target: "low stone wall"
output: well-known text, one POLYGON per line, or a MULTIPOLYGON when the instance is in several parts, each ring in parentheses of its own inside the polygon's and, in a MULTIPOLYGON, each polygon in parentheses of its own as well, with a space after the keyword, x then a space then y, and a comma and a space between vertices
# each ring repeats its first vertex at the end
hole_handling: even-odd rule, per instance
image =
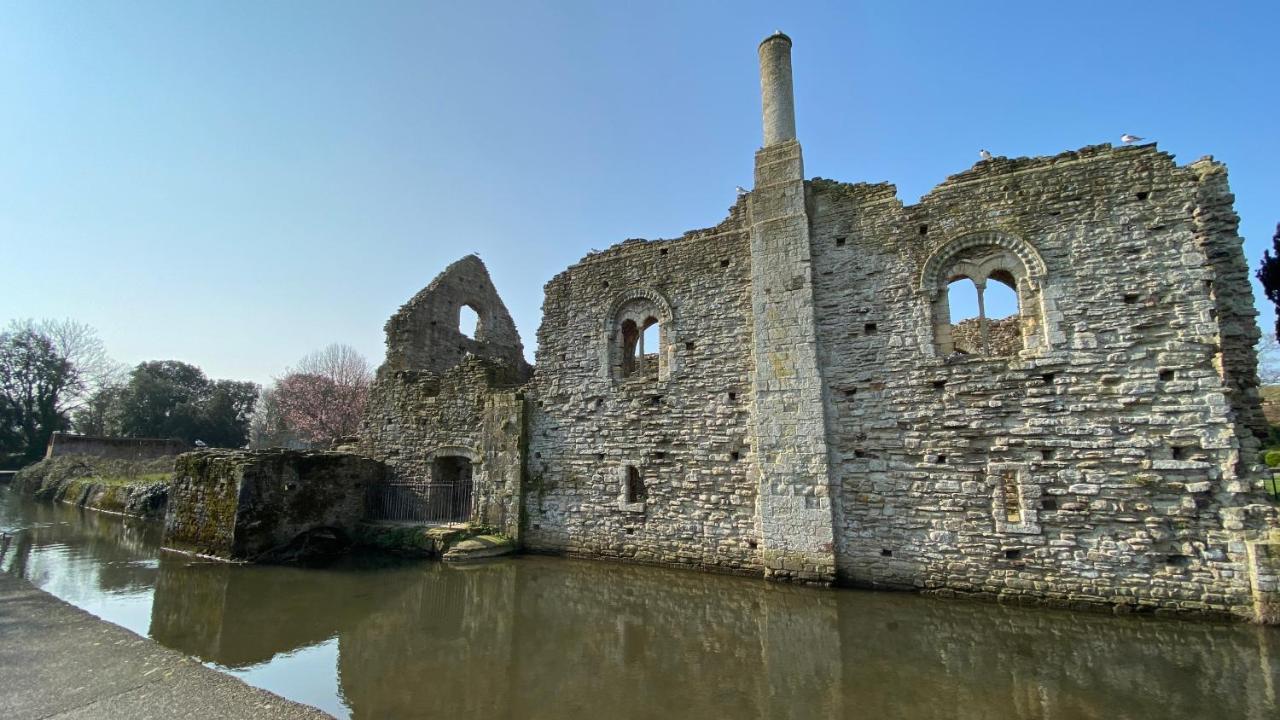
POLYGON ((290 562, 345 548, 363 515, 368 484, 382 480, 385 466, 374 460, 345 453, 295 450, 233 451, 218 450, 188 453, 178 457, 165 520, 164 547, 226 559, 265 562, 290 562))
POLYGON ((50 458, 71 455, 85 455, 100 458, 138 461, 178 455, 191 449, 185 441, 175 438, 155 438, 109 437, 78 435, 60 432, 55 432, 51 437, 45 458, 50 458))

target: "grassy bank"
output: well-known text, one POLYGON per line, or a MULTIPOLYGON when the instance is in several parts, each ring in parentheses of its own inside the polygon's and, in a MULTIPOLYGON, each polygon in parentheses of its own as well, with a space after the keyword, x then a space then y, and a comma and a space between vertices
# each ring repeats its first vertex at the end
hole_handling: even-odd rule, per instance
POLYGON ((94 458, 85 456, 65 456, 43 460, 20 470, 12 483, 19 491, 41 500, 70 503, 99 510, 149 518, 162 518, 167 499, 169 482, 173 479, 174 457, 142 461, 94 458))

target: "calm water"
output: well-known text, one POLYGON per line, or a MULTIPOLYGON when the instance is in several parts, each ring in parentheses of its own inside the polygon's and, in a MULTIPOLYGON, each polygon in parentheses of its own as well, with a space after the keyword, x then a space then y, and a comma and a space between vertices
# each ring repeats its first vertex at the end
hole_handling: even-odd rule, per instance
POLYGON ((1277 718, 1280 687, 1280 631, 1256 627, 1018 609, 897 594, 796 589, 757 580, 550 558, 520 557, 469 567, 355 560, 322 570, 221 565, 159 551, 157 527, 73 508, 24 502, 0 486, 0 529, 16 534, 0 566, 95 614, 178 649, 254 684, 342 717, 369 718, 866 718, 1277 718))

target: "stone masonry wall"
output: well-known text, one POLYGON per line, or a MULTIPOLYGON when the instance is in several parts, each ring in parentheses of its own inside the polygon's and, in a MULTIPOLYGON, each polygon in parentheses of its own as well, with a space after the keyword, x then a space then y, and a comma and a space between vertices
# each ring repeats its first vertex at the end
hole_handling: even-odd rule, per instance
POLYGON ((822 380, 818 367, 809 218, 800 144, 793 139, 765 147, 756 154, 755 187, 750 196, 751 220, 753 347, 753 438, 760 483, 758 509, 762 540, 762 556, 766 577, 830 584, 835 578, 829 456, 822 398, 822 380))
POLYGON ((465 457, 473 463, 474 520, 491 524, 510 535, 518 535, 521 470, 520 444, 524 430, 523 398, 516 390, 519 378, 514 368, 472 356, 440 374, 418 370, 381 371, 370 392, 357 448, 360 453, 383 461, 389 466, 389 479, 432 480, 435 458, 446 455, 465 457))
POLYGON ((349 533, 363 516, 367 486, 382 479, 384 469, 381 463, 346 453, 284 450, 260 451, 207 450, 184 454, 178 458, 166 513, 163 546, 225 559, 268 561, 300 559, 307 549, 306 535, 318 529, 330 533, 349 533))
POLYGON ((462 361, 467 355, 490 358, 515 368, 522 378, 527 378, 530 370, 525 360, 518 332, 507 310, 501 301, 482 261, 474 255, 469 255, 452 264, 389 319, 386 326, 388 352, 383 367, 386 371, 419 370, 440 373, 462 361), (475 328, 460 328, 460 310, 469 306, 479 317, 475 328))
POLYGON ((523 544, 530 549, 759 573, 755 459, 750 445, 751 359, 750 253, 744 203, 737 204, 723 224, 670 241, 628 241, 581 261, 547 283, 536 375, 530 387, 530 429, 525 504, 527 519, 523 544), (616 351, 613 317, 661 316, 662 348, 654 356, 661 359, 658 370, 618 378, 610 352, 616 351), (630 465, 643 483, 643 495, 628 502, 625 488, 630 465))
POLYGON ((1247 287, 1234 224, 1224 220, 1206 231, 1202 204, 1219 172, 1180 167, 1152 147, 1113 148, 1101 145, 1051 158, 988 161, 950 179, 913 206, 903 208, 891 186, 810 183, 820 360, 827 391, 830 439, 842 487, 836 503, 837 560, 842 581, 859 585, 913 587, 928 591, 1250 615, 1252 611, 1242 531, 1262 528, 1274 513, 1262 505, 1257 479, 1242 473, 1256 401, 1224 372, 1246 372, 1253 355, 1241 349, 1251 342, 1240 295, 1247 287), (935 308, 921 284, 931 257, 945 259, 949 242, 975 246, 967 268, 980 266, 983 243, 1002 243, 991 252, 1044 263, 1044 274, 1021 282, 1023 329, 1045 345, 1008 359, 942 354, 935 341, 935 308), (1222 304, 1231 309, 1231 344, 1222 338, 1222 304))
POLYGON ((470 462, 472 475, 471 520, 493 526, 514 538, 519 536, 525 424, 523 395, 516 390, 531 374, 517 330, 480 259, 471 254, 450 265, 387 322, 387 358, 378 371, 362 421, 357 451, 385 462, 390 467, 389 480, 433 481, 438 457, 461 457, 470 462), (464 336, 459 329, 459 311, 464 305, 476 310, 479 320, 474 339, 464 336))

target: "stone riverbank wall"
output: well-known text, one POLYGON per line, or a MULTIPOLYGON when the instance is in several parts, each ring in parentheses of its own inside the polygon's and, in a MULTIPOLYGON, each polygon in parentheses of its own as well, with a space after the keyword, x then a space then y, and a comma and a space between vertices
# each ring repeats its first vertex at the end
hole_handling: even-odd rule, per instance
POLYGON ((1206 613, 1261 619, 1275 603, 1275 509, 1262 492, 1257 436, 1264 428, 1257 389, 1255 312, 1225 168, 1208 158, 1182 166, 1153 146, 1092 146, 1052 157, 986 160, 947 180, 914 205, 903 205, 893 186, 805 179, 790 90, 790 39, 778 33, 760 45, 766 143, 756 154, 756 180, 720 225, 672 240, 630 240, 588 256, 547 283, 535 370, 529 379, 514 328, 478 258, 468 257, 451 267, 388 322, 388 353, 364 422, 363 451, 406 475, 431 476, 435 457, 461 454, 477 465, 477 512, 520 530, 527 549, 741 572, 794 581, 898 588, 1054 605, 1206 613), (1014 300, 1010 318, 987 317, 984 302, 1001 291, 1014 300), (463 306, 479 311, 475 335, 456 325, 463 306), (957 282, 977 291, 976 309, 956 301, 957 282))

